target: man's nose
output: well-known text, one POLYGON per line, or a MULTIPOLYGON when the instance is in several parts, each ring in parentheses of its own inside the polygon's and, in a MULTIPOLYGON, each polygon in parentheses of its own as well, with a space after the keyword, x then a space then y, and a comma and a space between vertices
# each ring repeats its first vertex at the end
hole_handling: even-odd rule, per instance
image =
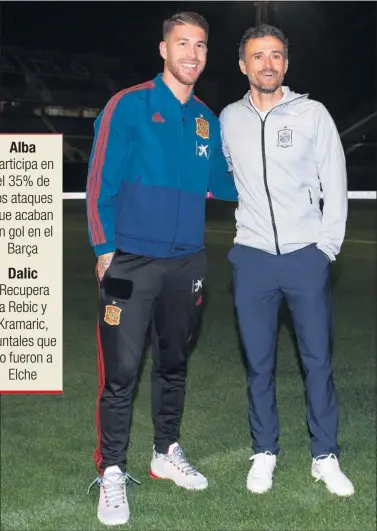
POLYGON ((264 68, 266 68, 271 69, 272 67, 272 62, 270 57, 266 57, 264 63, 264 68))
POLYGON ((196 59, 197 55, 197 50, 195 46, 193 45, 188 47, 187 52, 188 58, 192 59, 192 60, 196 59))

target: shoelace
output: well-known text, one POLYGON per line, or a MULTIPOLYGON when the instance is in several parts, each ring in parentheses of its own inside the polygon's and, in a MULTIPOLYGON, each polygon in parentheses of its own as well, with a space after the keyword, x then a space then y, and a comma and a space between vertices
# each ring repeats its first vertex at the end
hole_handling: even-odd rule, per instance
POLYGON ((123 474, 112 474, 107 477, 103 477, 101 481, 101 486, 104 488, 105 498, 109 507, 116 508, 120 506, 124 503, 125 497, 125 485, 126 479, 123 474))
MULTIPOLYGON (((327 454, 319 455, 315 460, 316 464, 317 463, 322 461, 324 465, 325 465, 327 469, 330 467, 337 466, 338 462, 338 460, 334 453, 333 455, 331 452, 331 454, 327 454)), ((316 479, 316 482, 320 481, 323 477, 323 473, 318 479, 316 479)))
POLYGON ((263 459, 259 454, 254 455, 249 458, 249 461, 254 461, 254 464, 252 469, 253 473, 253 476, 256 478, 261 476, 265 476, 266 462, 265 456, 272 456, 273 454, 269 452, 265 452, 263 455, 263 459))
MULTIPOLYGON (((142 484, 127 472, 126 472, 124 473, 115 473, 110 476, 114 476, 118 479, 121 478, 123 479, 122 483, 115 480, 113 481, 107 481, 106 489, 109 493, 116 489, 118 489, 121 493, 124 483, 129 486, 130 480, 139 485, 142 484)), ((100 487, 104 482, 104 481, 108 479, 103 476, 95 478, 93 482, 88 487, 87 493, 88 495, 93 485, 96 484, 100 487)))
POLYGON ((166 459, 175 464, 182 472, 183 473, 188 474, 186 475, 198 474, 198 472, 185 458, 182 449, 178 448, 172 455, 167 455, 163 454, 165 459, 166 459))

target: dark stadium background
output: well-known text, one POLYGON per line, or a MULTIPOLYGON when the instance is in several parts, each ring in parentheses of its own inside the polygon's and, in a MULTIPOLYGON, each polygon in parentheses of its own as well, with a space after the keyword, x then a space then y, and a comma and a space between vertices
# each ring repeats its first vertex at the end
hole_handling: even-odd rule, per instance
POLYGON ((163 68, 158 49, 163 19, 179 10, 195 10, 204 15, 210 23, 210 32, 208 65, 196 88, 197 93, 217 114, 227 104, 243 96, 247 89, 247 79, 239 73, 237 52, 239 40, 245 29, 259 21, 266 21, 282 28, 290 42, 290 66, 286 81, 295 91, 306 92, 326 105, 333 116, 341 134, 347 158, 350 190, 376 190, 377 161, 376 74, 377 55, 376 26, 377 15, 376 2, 66 2, 2 2, 0 8, 0 132, 43 132, 56 131, 64 133, 64 192, 84 191, 88 156, 93 138, 93 120, 98 112, 116 91, 154 77, 163 68))
MULTIPOLYGON (((209 478, 210 487, 197 496, 166 482, 155 482, 148 475, 153 440, 150 375, 153 367, 151 348, 145 350, 135 397, 127 471, 142 484, 126 487, 132 516, 124 531, 194 530, 199 531, 376 531, 376 325, 377 245, 376 200, 363 200, 376 195, 377 108, 376 71, 377 57, 376 2, 280 2, 255 4, 251 2, 34 2, 0 2, 0 132, 64 132, 64 192, 84 192, 88 158, 93 138, 93 119, 116 91, 154 77, 163 67, 158 51, 163 19, 178 10, 195 9, 207 17, 211 25, 208 66, 196 89, 198 96, 217 112, 247 92, 247 80, 238 70, 237 45, 244 30, 262 19, 280 26, 291 40, 290 67, 286 82, 296 91, 309 93, 328 107, 341 133, 347 158, 350 191, 371 191, 359 200, 351 193, 344 245, 330 271, 333 290, 335 335, 332 360, 339 404, 339 434, 342 468, 355 485, 356 495, 348 500, 334 498, 320 482, 314 482, 310 472, 311 458, 305 410, 305 386, 293 323, 285 303, 280 312, 275 374, 281 449, 272 493, 252 497, 245 487, 251 452, 248 413, 247 377, 233 294, 232 268, 228 258, 236 230, 234 216, 236 203, 208 200, 204 239, 208 261, 203 297, 202 318, 191 345, 181 442, 188 457, 209 478)), ((96 331, 99 287, 95 275, 96 258, 88 237, 88 224, 84 200, 63 200, 63 395, 3 394, 0 398, 0 530, 8 531, 104 531, 97 518, 98 488, 87 489, 96 476, 93 457, 97 437, 95 420, 97 392, 103 381, 102 371, 97 369, 96 331)))

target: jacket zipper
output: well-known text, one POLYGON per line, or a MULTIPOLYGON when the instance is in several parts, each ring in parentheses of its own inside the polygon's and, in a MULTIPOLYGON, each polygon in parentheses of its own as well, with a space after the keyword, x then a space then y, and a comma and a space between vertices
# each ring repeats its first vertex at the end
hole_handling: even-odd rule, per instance
POLYGON ((181 155, 180 160, 181 158, 180 173, 180 179, 178 188, 177 193, 178 193, 177 202, 177 211, 176 218, 175 233, 172 242, 171 246, 171 250, 175 249, 174 248, 177 234, 179 217, 180 200, 181 192, 181 186, 183 175, 183 158, 184 136, 184 130, 185 120, 184 111, 185 109, 182 103, 180 108, 181 116, 180 136, 181 144, 181 155))
POLYGON ((269 205, 271 219, 274 236, 275 245, 277 256, 281 254, 278 241, 278 237, 275 219, 272 203, 270 192, 268 187, 267 178, 266 156, 265 147, 265 121, 268 115, 268 113, 263 121, 261 117, 260 117, 262 125, 261 134, 262 155, 263 165, 263 174, 264 184, 269 205))
MULTIPOLYGON (((281 254, 279 246, 277 230, 271 197, 267 181, 266 153, 265 150, 265 123, 268 115, 275 109, 282 106, 286 105, 290 103, 290 102, 284 102, 275 106, 275 107, 268 112, 263 120, 260 115, 258 111, 250 104, 259 117, 261 121, 262 125, 261 134, 262 156, 263 166, 263 176, 266 193, 268 200, 273 231, 274 237, 275 246, 277 255, 281 254)), ((296 100, 306 96, 300 96, 299 98, 295 98, 295 100, 291 100, 292 102, 296 100)))
POLYGON ((310 204, 312 204, 312 197, 310 189, 308 190, 309 196, 310 204))

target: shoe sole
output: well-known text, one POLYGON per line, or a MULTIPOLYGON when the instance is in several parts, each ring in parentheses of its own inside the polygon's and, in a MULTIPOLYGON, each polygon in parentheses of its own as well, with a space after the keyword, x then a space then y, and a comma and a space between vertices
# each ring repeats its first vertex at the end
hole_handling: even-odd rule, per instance
POLYGON ((253 490, 247 486, 247 490, 252 493, 255 494, 264 494, 271 490, 272 486, 271 484, 271 486, 263 490, 253 490))
POLYGON ((171 481, 178 487, 183 488, 187 490, 194 490, 199 491, 204 490, 208 487, 208 483, 206 484, 195 487, 183 485, 178 483, 174 480, 170 478, 158 476, 151 470, 149 470, 149 476, 153 479, 158 480, 162 480, 171 481))
POLYGON ((246 489, 253 494, 264 494, 270 491, 271 489, 271 487, 267 489, 262 491, 250 490, 252 489, 248 488, 246 489))
POLYGON ((129 516, 127 520, 120 520, 113 522, 108 522, 103 519, 97 514, 97 517, 100 522, 104 525, 108 527, 123 525, 129 522, 129 516))
POLYGON ((355 491, 353 489, 353 491, 348 493, 344 493, 340 494, 341 493, 336 492, 327 485, 320 475, 313 471, 312 472, 312 477, 317 481, 322 480, 325 485, 328 491, 331 493, 340 497, 349 497, 353 495, 355 491))

